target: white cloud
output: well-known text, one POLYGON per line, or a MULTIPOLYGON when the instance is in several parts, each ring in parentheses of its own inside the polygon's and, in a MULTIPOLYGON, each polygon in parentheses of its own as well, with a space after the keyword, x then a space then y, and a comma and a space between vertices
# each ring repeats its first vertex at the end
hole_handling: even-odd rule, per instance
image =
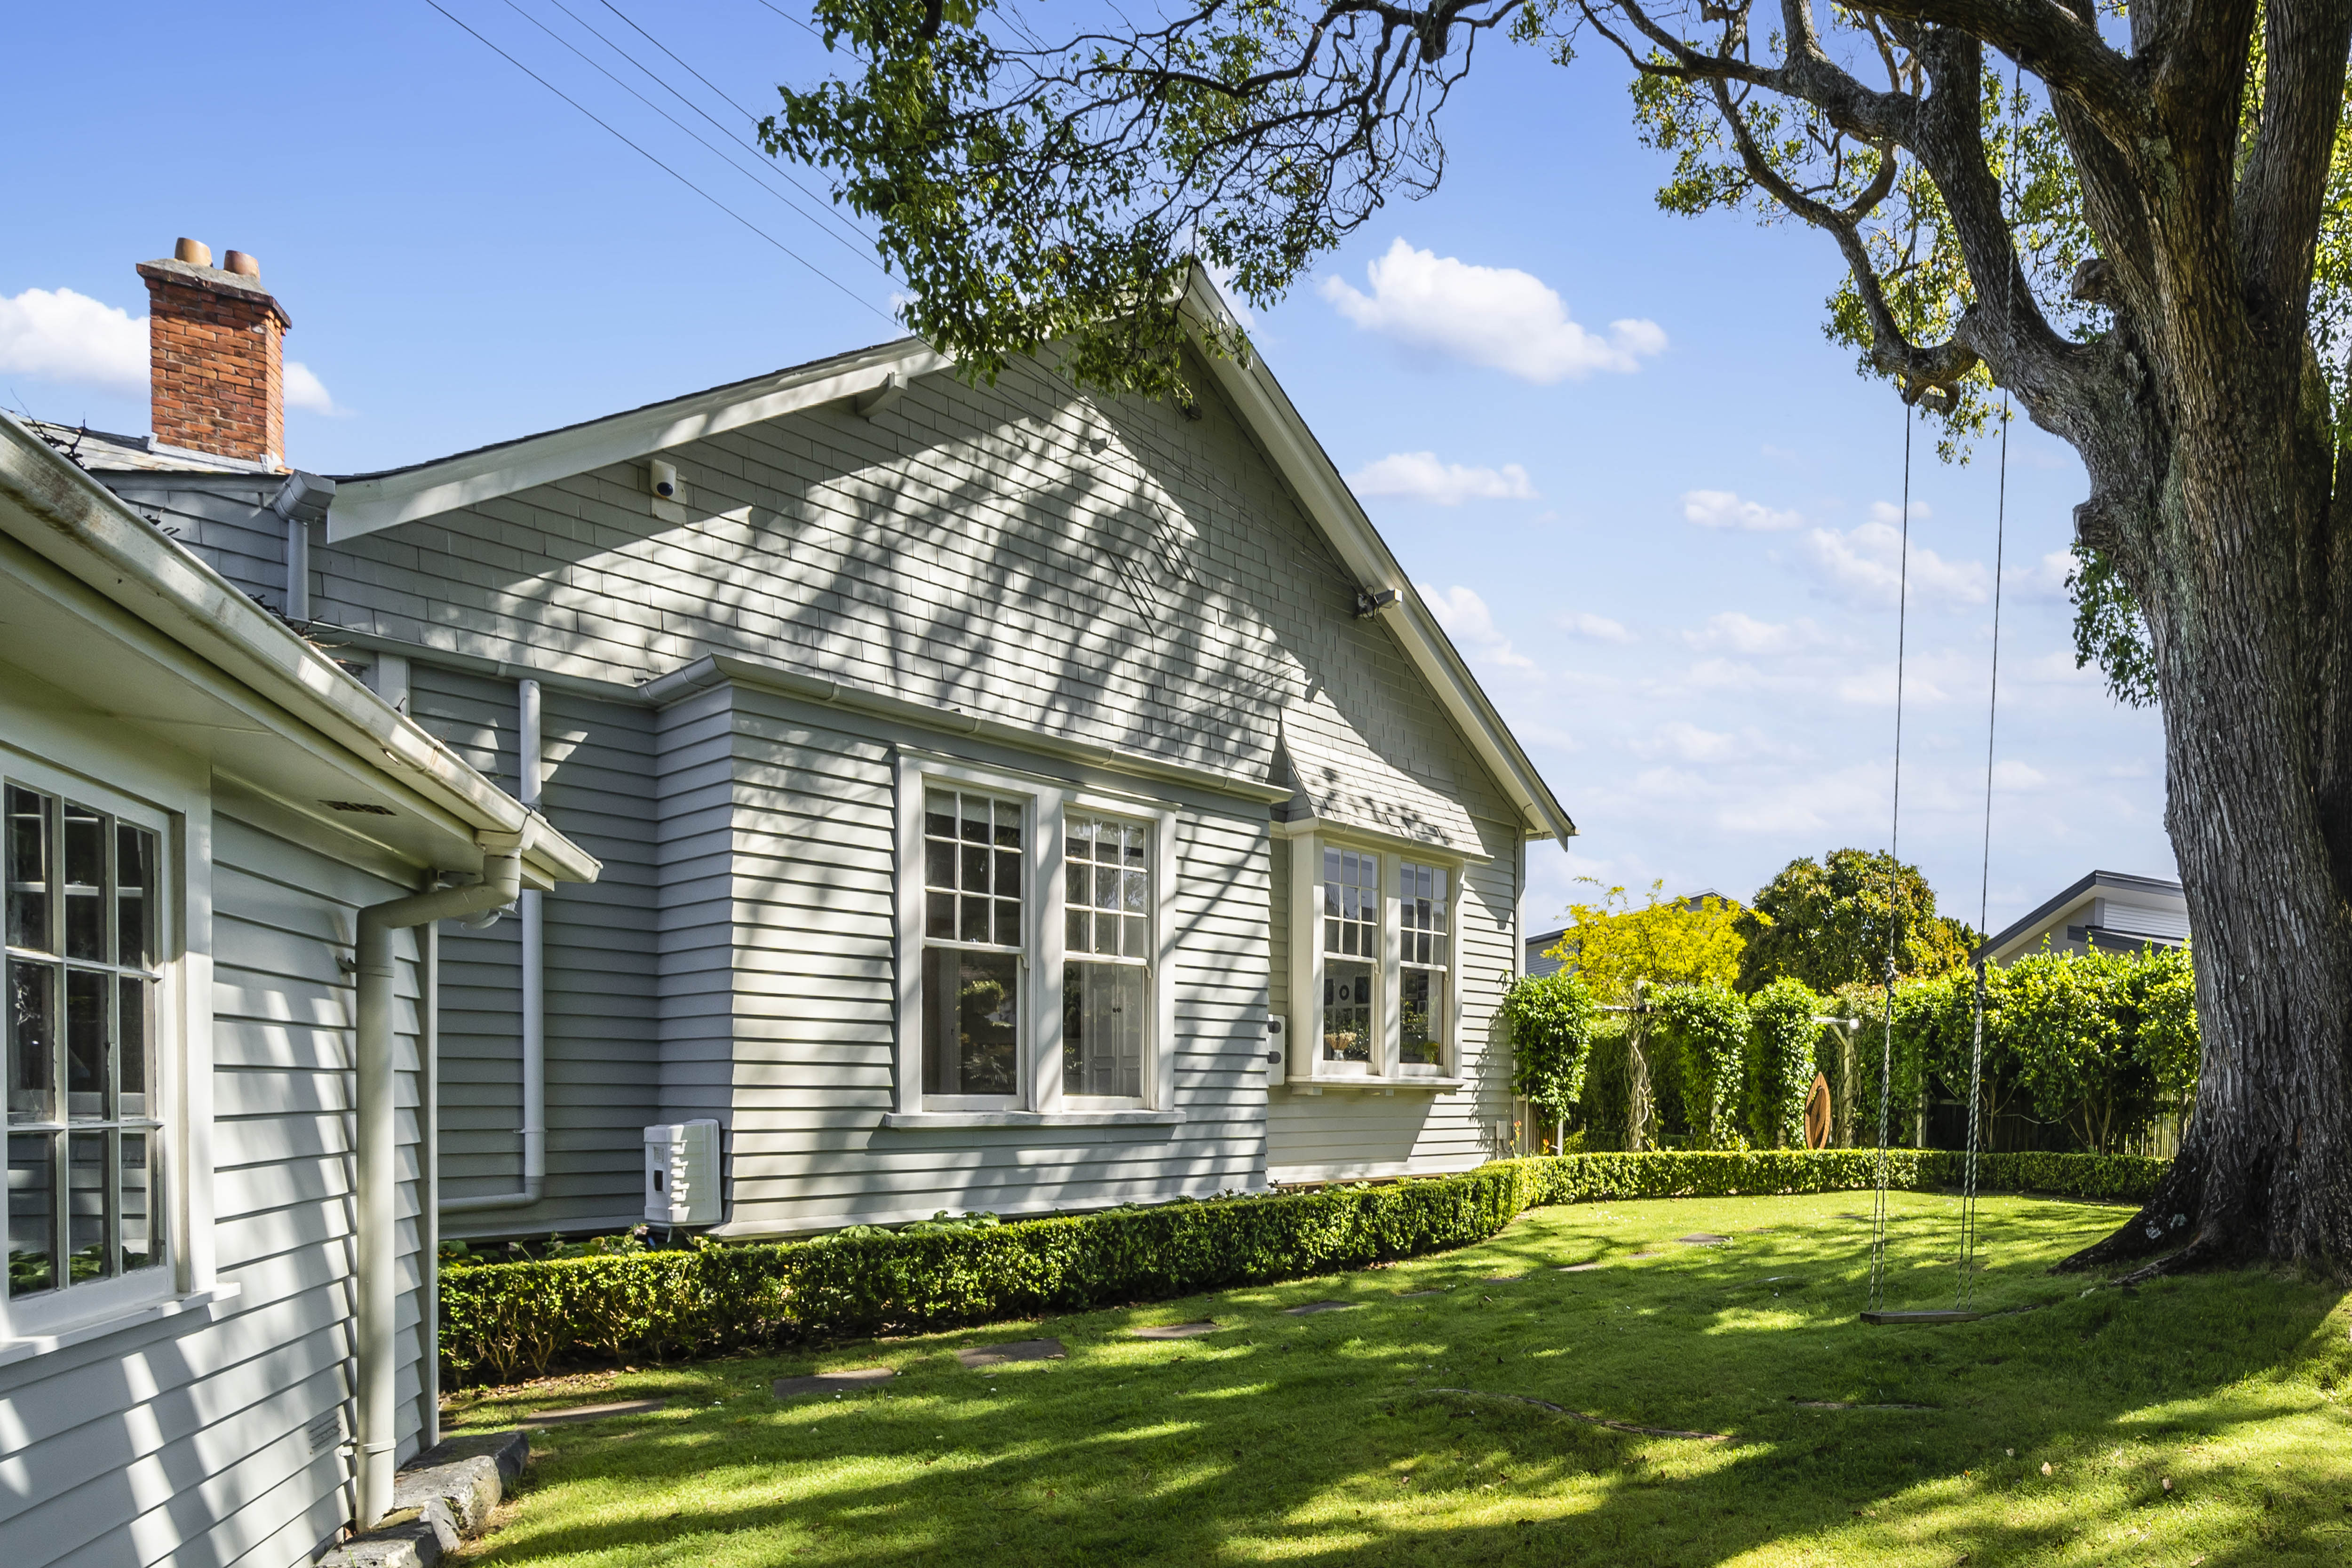
POLYGON ((1514 649, 1510 642, 1495 625, 1489 608, 1475 591, 1461 584, 1441 591, 1426 584, 1416 584, 1421 596, 1446 633, 1473 656, 1507 669, 1533 671, 1533 661, 1514 649))
POLYGON ((1783 624, 1767 623, 1740 612, 1729 611, 1712 616, 1702 628, 1683 633, 1685 642, 1700 651, 1725 649, 1748 656, 1787 653, 1822 643, 1826 638, 1819 626, 1808 617, 1783 624))
POLYGON ((2000 791, 2020 792, 2034 789, 2047 783, 2046 774, 2021 761, 2007 760, 1997 763, 1992 771, 1994 787, 2000 791))
POLYGON ((1686 521, 1706 528, 1752 531, 1779 531, 1801 527, 1805 520, 1797 511, 1775 510, 1725 490, 1694 489, 1681 497, 1686 521))
POLYGON ((2009 567, 2004 574, 2007 586, 2032 598, 2054 600, 2064 597, 2066 581, 2076 563, 2072 551, 2058 551, 2043 555, 2039 561, 2029 565, 2009 567))
POLYGON ((1631 748, 1636 755, 1646 758, 1661 756, 1689 763, 1725 763, 1782 752, 1754 727, 1737 732, 1710 731, 1685 720, 1674 720, 1661 725, 1650 739, 1633 742, 1631 748))
POLYGON ((1559 617, 1559 625, 1576 635, 1597 640, 1619 644, 1630 644, 1638 639, 1621 622, 1591 613, 1571 613, 1559 617))
POLYGON ((1523 466, 1514 463, 1497 468, 1442 463, 1431 451, 1390 454, 1349 476, 1348 482, 1360 496, 1402 496, 1444 506, 1457 505, 1465 500, 1529 500, 1538 498, 1523 466))
POLYGON ((318 377, 302 362, 288 361, 283 363, 283 389, 286 405, 336 416, 346 416, 351 411, 337 405, 318 377))
POLYGON ((1341 314, 1360 328, 1382 333, 1407 346, 1442 353, 1544 384, 1602 371, 1628 373, 1637 370, 1639 359, 1664 352, 1667 336, 1653 321, 1630 319, 1612 321, 1607 337, 1592 332, 1570 319, 1559 294, 1529 272, 1477 266, 1416 248, 1399 237, 1383 258, 1368 264, 1369 295, 1337 277, 1324 279, 1319 291, 1341 314))
POLYGON ((69 289, 29 289, 12 299, 0 299, 0 372, 132 395, 145 392, 149 374, 147 318, 131 319, 127 312, 69 289))
MULTIPOLYGON (((1903 514, 1903 508, 1895 502, 1879 501, 1872 504, 1871 515, 1874 521, 1890 525, 1900 523, 1903 514)), ((1932 515, 1931 507, 1923 500, 1914 500, 1909 503, 1910 515, 1915 521, 1925 519, 1932 515)))
MULTIPOLYGON (((1815 571, 1832 592, 1853 603, 1893 605, 1897 602, 1903 551, 1902 534, 1892 523, 1875 520, 1845 531, 1815 529, 1808 538, 1808 552, 1815 571)), ((1988 573, 1980 563, 1947 562, 1933 551, 1915 542, 1909 548, 1908 573, 1911 599, 1916 605, 1947 607, 1978 604, 1986 600, 1988 573)))

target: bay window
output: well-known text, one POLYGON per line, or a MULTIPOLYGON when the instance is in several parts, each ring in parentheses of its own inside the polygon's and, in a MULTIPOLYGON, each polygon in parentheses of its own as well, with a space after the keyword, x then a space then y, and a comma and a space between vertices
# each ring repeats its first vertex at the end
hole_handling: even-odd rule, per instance
POLYGON ((1376 1089, 1415 1080, 1433 1087, 1451 1087, 1460 1077, 1454 896, 1461 868, 1419 848, 1375 847, 1377 837, 1307 822, 1281 829, 1289 839, 1290 1026, 1299 1047, 1289 1056, 1287 1078, 1315 1093, 1322 1084, 1376 1089))
POLYGON ((1172 996, 1166 972, 1173 940, 1165 910, 1172 867, 1173 812, 1111 793, 905 749, 899 757, 899 1082, 887 1126, 970 1125, 1061 1118, 1093 1121, 1172 1121, 1172 996))

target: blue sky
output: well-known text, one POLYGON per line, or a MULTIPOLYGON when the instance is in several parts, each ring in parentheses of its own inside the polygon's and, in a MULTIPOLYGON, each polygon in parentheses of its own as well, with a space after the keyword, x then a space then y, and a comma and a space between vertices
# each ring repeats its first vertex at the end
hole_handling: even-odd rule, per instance
MULTIPOLYGON (((1528 919, 1554 921, 1584 877, 1747 895, 1792 857, 1886 842, 1894 720, 1893 521, 1900 517, 1903 426, 1899 406, 1820 331, 1837 262, 1827 240, 1800 227, 1662 214, 1653 200, 1664 163, 1633 141, 1622 68, 1593 52, 1570 69, 1491 46, 1444 121, 1449 173, 1435 197, 1386 208, 1257 326, 1260 346, 1584 831, 1567 849, 1534 852, 1528 919)), ((630 406, 887 337, 890 283, 769 170, 732 168, 532 22, 534 17, 746 166, 755 159, 584 30, 615 41, 734 132, 780 81, 810 82, 827 67, 793 0, 613 1, 469 0, 441 4, 764 232, 756 236, 418 0, 379 5, 51 7, 11 18, 15 74, 0 119, 18 174, 0 245, 0 403, 46 417, 145 431, 138 260, 165 254, 180 234, 253 253, 296 323, 286 352, 315 378, 288 418, 290 460, 326 472, 382 468, 630 406), (633 21, 712 83, 705 87, 632 29, 633 21)), ((2083 477, 2071 450, 2021 421, 2011 440, 1990 914, 1996 928, 2093 868, 2170 876, 2158 721, 2115 706, 2072 658, 2060 576, 2083 477)), ((1925 438, 1916 450, 1902 852, 1925 865, 1948 912, 1975 918, 1982 821, 1996 474, 1990 446, 1966 468, 1939 465, 1925 438)))

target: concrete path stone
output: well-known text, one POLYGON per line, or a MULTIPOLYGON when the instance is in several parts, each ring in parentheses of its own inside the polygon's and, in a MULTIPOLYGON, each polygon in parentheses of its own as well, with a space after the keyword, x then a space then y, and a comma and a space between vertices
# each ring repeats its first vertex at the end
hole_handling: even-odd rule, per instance
POLYGON ((1133 1337, 1149 1340, 1181 1340, 1200 1337, 1218 1331, 1221 1325, 1213 1321, 1199 1321, 1187 1322, 1140 1326, 1131 1331, 1133 1337))
POLYGON ((1696 1233, 1676 1238, 1679 1244, 1694 1246, 1716 1246, 1727 1244, 1729 1238, 1709 1233, 1696 1233))
POLYGON ((975 1369, 1018 1362, 1036 1362, 1065 1358, 1066 1354, 1063 1342, 1056 1338, 1040 1339, 961 1348, 955 1352, 958 1360, 965 1368, 975 1369))
POLYGON ((520 1418, 524 1426, 588 1421, 618 1416, 654 1413, 665 1408, 667 1401, 657 1399, 609 1403, 536 1412, 520 1418))
POLYGON ((1602 1262, 1597 1260, 1559 1267, 1557 1271, 1565 1272, 1580 1272, 1596 1270, 1605 1266, 1602 1262))
POLYGON ((822 1393, 849 1391, 887 1382, 897 1374, 890 1367, 865 1367, 779 1379, 771 1384, 774 1397, 782 1399, 822 1393))
POLYGON ((1361 1303, 1334 1300, 1324 1300, 1306 1304, 1286 1310, 1286 1315, 1307 1315, 1353 1309, 1361 1303))

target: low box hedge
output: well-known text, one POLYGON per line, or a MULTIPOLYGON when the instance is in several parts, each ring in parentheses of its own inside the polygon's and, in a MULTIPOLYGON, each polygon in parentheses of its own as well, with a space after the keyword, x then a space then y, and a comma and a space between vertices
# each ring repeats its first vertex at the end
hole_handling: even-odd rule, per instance
MULTIPOLYGON (((1470 1245, 1495 1236, 1528 1207, 1601 1200, 1830 1192, 1874 1187, 1879 1152, 1867 1151, 1603 1153, 1503 1160, 1458 1175, 1202 1202, 925 1234, 899 1233, 446 1268, 441 1276, 441 1350, 450 1380, 510 1382, 562 1364, 690 1357, 816 1340, 957 1325, 1310 1276, 1470 1245)), ((2164 1161, 2058 1153, 1980 1155, 1979 1187, 2128 1200, 2152 1193, 2164 1161)), ((1887 1150, 1888 1184, 1905 1191, 1954 1186, 1961 1180, 1961 1157, 1943 1151, 1887 1150)))

